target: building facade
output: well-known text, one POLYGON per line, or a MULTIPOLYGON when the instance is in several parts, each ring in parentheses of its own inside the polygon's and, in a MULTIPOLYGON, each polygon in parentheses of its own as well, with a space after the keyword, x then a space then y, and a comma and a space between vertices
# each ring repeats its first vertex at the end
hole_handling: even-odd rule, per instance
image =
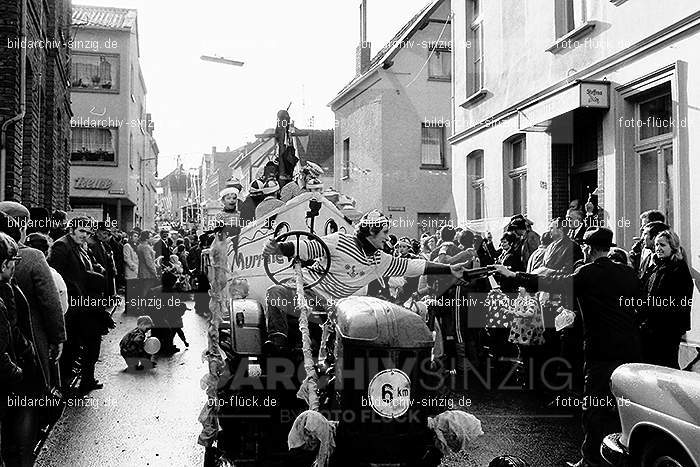
POLYGON ((72 120, 70 195, 73 210, 100 219, 114 219, 123 230, 135 227, 150 228, 154 222, 154 201, 156 193, 156 172, 158 152, 153 135, 153 124, 146 110, 146 86, 140 69, 137 15, 136 10, 116 8, 75 6, 73 10, 73 24, 75 31, 72 53, 71 91, 74 116, 72 120))
MULTIPOLYGON (((697 283, 700 247, 700 185, 694 182, 700 175, 700 136, 691 130, 700 124, 698 76, 700 36, 700 12, 696 1, 675 1, 672 9, 653 1, 534 0, 525 8, 519 3, 467 0, 453 7, 454 56, 452 158, 452 187, 459 220, 485 221, 524 212, 534 223, 535 230, 543 233, 552 217, 563 216, 570 201, 577 199, 584 203, 591 192, 598 194, 606 225, 614 231, 616 244, 628 249, 639 232, 639 214, 647 209, 658 209, 665 213, 671 226, 679 234, 697 283)), ((697 304, 694 311, 695 337, 700 329, 700 315, 697 304)), ((694 302, 700 305, 697 289, 694 302)))
MULTIPOLYGON (((223 206, 219 198, 220 191, 226 186, 226 182, 234 176, 230 164, 245 152, 246 145, 232 150, 227 146, 225 151, 217 151, 217 147, 213 145, 211 154, 204 154, 201 172, 201 187, 203 211, 205 221, 211 221, 217 213, 221 211, 223 206)), ((245 185, 245 180, 240 181, 245 185)))
POLYGON ((71 24, 71 2, 67 0, 8 0, 0 3, 0 129, 0 195, 2 199, 18 201, 30 207, 39 206, 52 210, 68 208, 68 186, 71 107, 68 86, 70 76, 69 42, 72 37, 71 24))
POLYGON ((366 14, 364 1, 361 10, 361 41, 357 51, 357 75, 329 104, 335 115, 335 189, 356 199, 358 210, 365 211, 377 208, 391 216, 394 224, 392 231, 397 235, 417 236, 424 232, 434 232, 446 222, 454 221, 455 213, 451 184, 451 149, 447 141, 451 116, 451 33, 449 0, 435 0, 413 17, 375 57, 370 60, 370 46, 366 41, 366 14))
POLYGON ((188 172, 178 160, 178 164, 176 168, 159 180, 159 191, 157 204, 159 208, 159 216, 158 220, 159 224, 182 225, 185 221, 182 208, 188 205, 188 172))

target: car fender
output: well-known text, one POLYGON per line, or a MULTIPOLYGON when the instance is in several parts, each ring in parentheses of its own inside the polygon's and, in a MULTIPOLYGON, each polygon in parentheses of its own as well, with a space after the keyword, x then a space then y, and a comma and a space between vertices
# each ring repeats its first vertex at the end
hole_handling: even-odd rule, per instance
POLYGON ((641 452, 641 448, 645 445, 647 440, 652 436, 660 434, 673 441, 682 449, 690 459, 694 459, 695 467, 700 467, 696 459, 700 459, 700 446, 696 446, 696 440, 700 438, 700 427, 657 411, 632 402, 628 402, 619 407, 622 430, 621 444, 627 447, 631 455, 636 458, 641 452), (677 433, 681 433, 680 437, 677 433))

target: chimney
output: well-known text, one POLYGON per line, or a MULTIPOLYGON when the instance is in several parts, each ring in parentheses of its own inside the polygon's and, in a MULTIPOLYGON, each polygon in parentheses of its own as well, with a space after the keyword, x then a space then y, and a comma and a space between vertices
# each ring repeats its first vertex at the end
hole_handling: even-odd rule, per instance
POLYGON ((366 72, 369 67, 371 56, 371 44, 367 40, 367 0, 362 0, 360 7, 360 42, 356 50, 356 75, 360 75, 366 72))
POLYGON ((216 146, 212 146, 212 154, 216 154, 216 146))

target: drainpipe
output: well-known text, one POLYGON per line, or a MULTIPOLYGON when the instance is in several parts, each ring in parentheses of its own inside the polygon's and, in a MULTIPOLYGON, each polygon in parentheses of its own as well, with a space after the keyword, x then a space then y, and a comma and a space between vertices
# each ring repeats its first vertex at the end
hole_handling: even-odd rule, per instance
POLYGON ((5 200, 6 196, 7 149, 7 130, 10 125, 23 119, 26 111, 26 49, 23 44, 27 36, 27 0, 22 0, 20 35, 20 110, 18 114, 4 122, 0 130, 0 200, 5 200))

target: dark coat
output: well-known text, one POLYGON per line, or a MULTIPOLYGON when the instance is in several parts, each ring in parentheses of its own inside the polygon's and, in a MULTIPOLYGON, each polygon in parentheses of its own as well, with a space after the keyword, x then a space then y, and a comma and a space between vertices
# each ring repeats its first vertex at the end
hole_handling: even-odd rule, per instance
POLYGON ((573 266, 576 261, 583 258, 583 254, 578 244, 571 240, 568 236, 565 236, 559 241, 552 242, 547 248, 545 252, 543 266, 556 271, 564 273, 569 273, 573 272, 573 266))
POLYGON ((522 240, 520 245, 521 259, 523 265, 527 265, 528 262, 531 255, 536 251, 540 244, 540 235, 532 230, 527 230, 525 235, 522 240))
POLYGON ((190 248, 188 256, 188 264, 190 269, 196 274, 200 273, 201 267, 201 248, 198 244, 190 248))
POLYGON ((166 265, 170 265, 170 256, 172 252, 169 244, 161 239, 154 243, 153 248, 155 252, 155 258, 164 257, 161 264, 166 265))
POLYGON ((0 303, 4 304, 1 311, 5 313, 11 336, 12 350, 6 350, 16 364, 23 360, 22 373, 22 379, 20 385, 12 388, 20 392, 34 392, 41 393, 47 390, 49 381, 48 376, 45 372, 36 349, 33 331, 32 315, 29 310, 29 305, 23 293, 13 281, 11 282, 0 282, 0 303))
POLYGON ((631 265, 635 271, 639 276, 642 255, 645 247, 644 239, 641 239, 636 242, 628 253, 629 258, 631 265))
POLYGON ((82 254, 83 260, 81 260, 81 247, 72 240, 69 235, 64 235, 52 245, 48 258, 48 262, 63 278, 66 283, 69 300, 69 304, 76 301, 80 297, 101 297, 104 293, 104 276, 94 271, 92 262, 85 248, 82 254))
POLYGON ((15 348, 11 324, 4 303, 0 299, 0 408, 7 404, 5 396, 22 378, 22 371, 18 364, 15 348))
POLYGON ((691 311, 690 301, 693 291, 693 281, 687 263, 681 259, 659 260, 655 253, 651 258, 642 280, 644 293, 649 297, 659 299, 674 298, 674 304, 651 303, 642 308, 641 316, 643 327, 649 330, 654 334, 665 334, 671 339, 677 339, 690 328, 690 317, 691 311))
POLYGON ((17 284, 22 291, 27 300, 32 319, 33 340, 45 375, 50 375, 49 358, 49 345, 63 343, 66 339, 66 334, 64 318, 57 289, 44 254, 38 250, 21 245, 18 253, 21 258, 20 262, 16 265, 14 277, 17 284))
POLYGON ((94 271, 92 262, 86 249, 76 244, 68 234, 62 237, 51 246, 48 262, 62 277, 66 283, 69 302, 68 314, 80 313, 79 327, 76 331, 84 336, 104 335, 114 323, 102 304, 95 304, 89 303, 85 304, 84 300, 100 299, 104 298, 105 288, 105 279, 103 275, 94 271))
MULTIPOLYGON (((509 251, 504 253, 498 250, 499 255, 497 263, 509 267, 510 271, 517 272, 525 271, 525 266, 522 261, 521 251, 517 247, 512 247, 509 251)), ((501 289, 504 293, 508 293, 517 291, 517 287, 514 280, 506 277, 500 277, 499 282, 501 289)))
POLYGON ((124 252, 124 245, 113 236, 108 243, 108 246, 111 251, 115 267, 116 275, 118 277, 123 277, 125 273, 124 252))
POLYGON ((640 299, 641 285, 631 267, 616 263, 605 256, 580 267, 573 274, 553 274, 546 276, 518 273, 515 281, 531 292, 538 290, 560 293, 572 290, 581 312, 584 335, 584 357, 586 361, 621 361, 628 362, 641 361, 641 344, 639 331, 636 320, 636 309, 632 306, 624 306, 623 298, 640 299))
POLYGON ((101 266, 105 270, 104 274, 105 278, 105 294, 108 296, 112 296, 116 294, 115 286, 116 268, 112 250, 109 243, 103 243, 92 236, 88 241, 88 248, 95 262, 101 266))
POLYGON ((255 210, 258 204, 253 197, 249 195, 240 205, 240 224, 242 228, 255 220, 255 210))
POLYGON ((484 239, 477 251, 480 263, 482 267, 495 264, 498 258, 497 250, 495 248, 492 242, 490 242, 484 239))

